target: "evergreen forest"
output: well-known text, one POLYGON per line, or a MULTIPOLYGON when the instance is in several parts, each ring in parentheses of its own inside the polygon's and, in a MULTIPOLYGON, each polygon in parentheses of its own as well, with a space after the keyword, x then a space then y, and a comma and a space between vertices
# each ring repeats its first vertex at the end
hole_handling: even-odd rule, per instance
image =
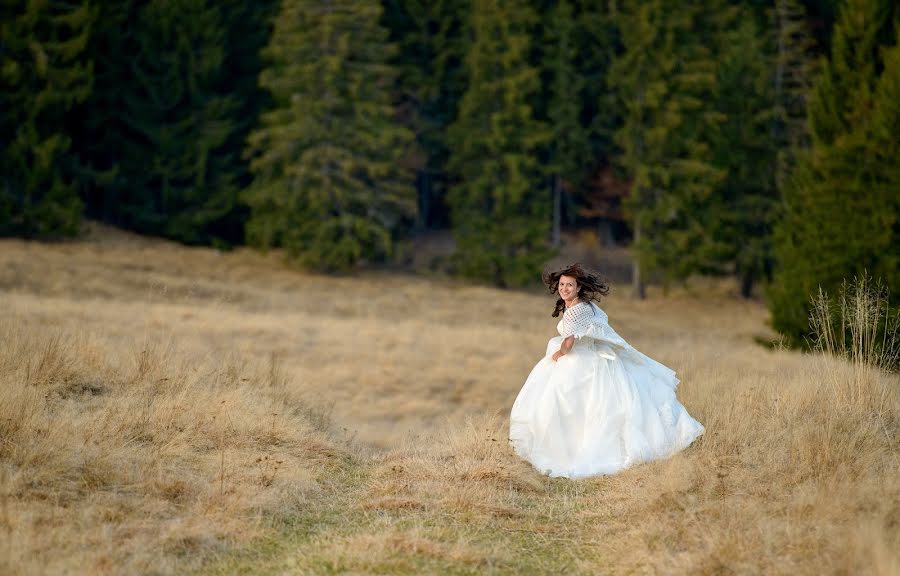
POLYGON ((437 230, 452 233, 456 249, 446 268, 454 274, 511 288, 532 283, 560 243, 561 230, 593 226, 602 242, 629 246, 637 296, 648 281, 668 285, 698 274, 733 277, 743 296, 764 295, 775 327, 791 344, 802 345, 808 332, 809 298, 820 289, 834 295, 845 280, 868 274, 885 285, 895 310, 900 304, 900 5, 892 0, 288 0, 3 0, 0 18, 0 235, 48 241, 77 236, 87 219, 192 245, 277 247, 305 268, 336 273, 395 261, 401 247, 437 230))

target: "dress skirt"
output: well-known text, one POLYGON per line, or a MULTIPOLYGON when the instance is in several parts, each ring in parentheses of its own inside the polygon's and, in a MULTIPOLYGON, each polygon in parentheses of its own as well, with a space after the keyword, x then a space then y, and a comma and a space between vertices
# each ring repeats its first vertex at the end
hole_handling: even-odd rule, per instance
POLYGON ((676 397, 675 391, 678 381, 673 371, 633 349, 621 348, 593 338, 579 338, 569 353, 554 361, 549 357, 560 348, 563 336, 549 340, 545 357, 535 365, 513 405, 510 418, 510 441, 515 451, 541 472, 552 477, 578 478, 615 473, 637 463, 666 457, 690 445, 704 430, 703 426, 688 414, 676 397))

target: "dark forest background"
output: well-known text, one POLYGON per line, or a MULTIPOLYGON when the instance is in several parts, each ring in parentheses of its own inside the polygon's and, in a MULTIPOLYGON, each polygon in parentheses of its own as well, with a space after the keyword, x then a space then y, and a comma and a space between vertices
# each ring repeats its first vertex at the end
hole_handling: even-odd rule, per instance
POLYGON ((503 286, 527 285, 560 244, 561 229, 592 227, 603 246, 628 245, 634 258, 633 281, 638 296, 647 280, 669 284, 697 274, 733 276, 747 297, 762 285, 776 328, 795 344, 807 335, 809 298, 820 287, 834 294, 843 280, 869 273, 900 294, 900 7, 891 0, 650 0, 636 1, 532 0, 267 0, 39 1, 3 0, 0 21, 0 167, 0 235, 50 240, 78 234, 84 218, 197 245, 281 247, 300 265, 329 272, 396 260, 399 246, 437 231, 452 232, 456 248, 446 270, 503 286))

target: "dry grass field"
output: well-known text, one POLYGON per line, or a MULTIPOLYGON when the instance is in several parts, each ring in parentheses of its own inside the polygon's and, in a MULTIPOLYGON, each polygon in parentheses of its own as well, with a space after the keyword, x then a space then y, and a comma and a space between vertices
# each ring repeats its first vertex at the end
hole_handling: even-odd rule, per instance
POLYGON ((900 379, 830 358, 761 348, 753 337, 770 337, 762 304, 738 300, 727 286, 710 284, 634 302, 617 288, 604 306, 618 332, 643 351, 679 371, 681 402, 708 430, 699 442, 669 460, 639 466, 618 475, 579 481, 543 478, 515 457, 506 443, 508 409, 555 327, 550 296, 477 287, 445 280, 374 273, 339 278, 297 273, 278 258, 241 250, 223 255, 96 228, 84 241, 50 245, 0 240, 0 574, 899 574, 900 567, 900 379))

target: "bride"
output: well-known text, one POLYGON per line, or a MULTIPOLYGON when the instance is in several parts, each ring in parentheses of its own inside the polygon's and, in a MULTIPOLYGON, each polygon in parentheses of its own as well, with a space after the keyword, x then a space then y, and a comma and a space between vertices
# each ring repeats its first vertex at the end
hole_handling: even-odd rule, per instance
POLYGON ((531 371, 512 408, 510 419, 510 440, 515 451, 541 472, 553 477, 577 478, 618 472, 635 463, 666 457, 690 445, 704 430, 703 426, 689 415, 676 398, 675 389, 679 381, 672 370, 637 351, 618 335, 608 324, 608 317, 594 302, 609 294, 609 287, 598 275, 575 264, 565 269, 543 275, 550 292, 560 295, 552 316, 564 315, 556 328, 560 335, 549 340, 546 354, 531 371))

